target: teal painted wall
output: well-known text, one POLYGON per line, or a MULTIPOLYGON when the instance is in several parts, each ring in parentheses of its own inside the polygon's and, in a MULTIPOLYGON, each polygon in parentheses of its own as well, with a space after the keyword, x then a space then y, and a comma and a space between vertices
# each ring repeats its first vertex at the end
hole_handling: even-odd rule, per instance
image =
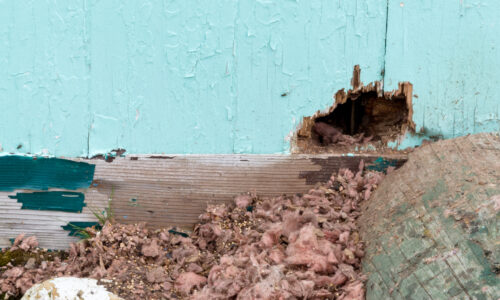
MULTIPOLYGON (((364 83, 385 79, 387 90, 393 89, 399 81, 411 81, 418 98, 414 99, 415 121, 419 129, 425 127, 429 134, 442 134, 446 137, 500 129, 498 73, 500 37, 495 34, 500 28, 497 18, 500 6, 492 0, 460 1, 456 0, 411 2, 366 0, 350 1, 333 0, 289 1, 242 0, 238 1, 122 1, 102 0, 46 1, 0 0, 0 144, 4 152, 46 154, 61 156, 90 156, 123 147, 129 153, 288 153, 290 148, 289 138, 303 117, 331 106, 333 93, 342 88, 349 88, 353 65, 360 64, 364 83)), ((420 139, 408 138, 404 144, 420 139)))
MULTIPOLYGON (((398 81, 405 80, 412 82, 415 96, 413 103, 414 119, 418 131, 424 130, 427 135, 441 135, 445 138, 451 138, 467 134, 500 130, 500 34, 500 3, 496 0, 451 0, 435 1, 431 0, 411 1, 389 0, 389 13, 384 83, 386 91, 396 88, 398 81)), ((421 141, 420 137, 406 138, 401 147, 410 146, 421 141)))

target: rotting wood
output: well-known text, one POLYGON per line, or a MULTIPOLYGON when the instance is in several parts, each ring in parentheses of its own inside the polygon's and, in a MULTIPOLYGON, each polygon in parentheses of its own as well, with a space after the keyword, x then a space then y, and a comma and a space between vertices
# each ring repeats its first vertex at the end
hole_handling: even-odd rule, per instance
MULTIPOLYGON (((311 140, 312 129, 317 119, 328 116, 340 105, 344 104, 349 100, 356 101, 362 94, 372 93, 376 93, 377 97, 382 98, 387 100, 397 98, 405 98, 407 112, 407 118, 401 127, 399 136, 403 136, 408 132, 415 132, 415 124, 413 120, 413 112, 412 97, 413 87, 410 82, 399 82, 397 90, 391 91, 383 91, 383 84, 378 81, 364 85, 361 81, 360 77, 361 71, 359 65, 355 65, 353 72, 353 76, 351 80, 352 88, 345 92, 344 88, 337 91, 333 97, 334 101, 333 105, 323 111, 319 110, 311 116, 306 116, 299 125, 291 140, 291 153, 335 153, 340 152, 324 147, 315 147, 304 141, 311 140)), ((355 147, 351 147, 350 151, 358 152, 355 147)), ((388 149, 375 149, 379 152, 388 149)), ((351 136, 354 133, 350 132, 351 136)))
POLYGON ((386 168, 388 163, 399 167, 407 156, 399 155, 367 155, 346 156, 340 155, 185 155, 153 158, 149 155, 118 156, 111 162, 99 159, 73 159, 95 165, 94 179, 89 189, 76 191, 85 193, 85 205, 81 213, 21 209, 22 204, 8 196, 16 194, 19 190, 0 193, 0 248, 9 246, 9 239, 20 233, 36 234, 42 247, 59 249, 68 247, 68 243, 77 240, 61 228, 71 222, 96 222, 92 211, 103 211, 111 197, 111 206, 117 222, 130 223, 146 221, 151 227, 176 226, 182 228, 189 228, 197 222, 199 214, 205 209, 206 205, 231 201, 238 193, 255 192, 262 196, 273 196, 283 194, 305 193, 319 181, 325 181, 340 168, 358 169, 360 160, 364 159, 368 166, 386 168))

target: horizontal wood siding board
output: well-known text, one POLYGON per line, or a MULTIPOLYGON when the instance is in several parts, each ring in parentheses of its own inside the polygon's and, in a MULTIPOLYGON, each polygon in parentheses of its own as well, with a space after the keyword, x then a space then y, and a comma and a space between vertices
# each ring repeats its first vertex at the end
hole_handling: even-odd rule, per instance
MULTIPOLYGON (((314 186, 317 181, 324 181, 341 168, 357 170, 361 159, 371 163, 378 159, 379 155, 359 155, 353 156, 320 154, 322 155, 172 155, 170 159, 155 158, 150 155, 134 155, 134 161, 128 157, 116 157, 111 163, 100 159, 88 159, 76 158, 71 160, 89 163, 95 166, 94 180, 88 189, 74 190, 85 194, 85 205, 81 213, 21 209, 21 203, 8 197, 19 193, 34 192, 30 190, 17 190, 10 192, 0 192, 0 248, 8 246, 11 239, 21 233, 36 234, 42 247, 54 249, 66 248, 76 238, 68 236, 68 232, 61 228, 71 222, 91 222, 97 220, 91 211, 102 211, 108 204, 110 197, 112 210, 118 222, 131 223, 146 221, 150 227, 176 226, 182 228, 192 228, 208 204, 228 203, 238 194, 246 192, 255 192, 262 196, 302 193, 314 186)), ((385 155, 383 159, 401 162, 406 160, 406 155, 385 155)), ((49 189, 54 192, 62 189, 49 189)))

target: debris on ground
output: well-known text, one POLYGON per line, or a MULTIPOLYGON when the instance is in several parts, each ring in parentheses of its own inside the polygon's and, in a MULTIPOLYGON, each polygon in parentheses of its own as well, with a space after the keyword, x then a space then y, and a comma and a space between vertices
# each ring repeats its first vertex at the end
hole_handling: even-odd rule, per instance
MULTIPOLYGON (((303 195, 282 196, 271 198, 261 198, 251 194, 239 195, 230 205, 209 205, 205 213, 200 216, 200 221, 190 236, 171 229, 148 229, 145 224, 126 225, 108 223, 101 230, 87 229, 92 237, 71 245, 66 257, 55 257, 51 260, 33 260, 23 265, 8 264, 0 268, 0 292, 13 297, 18 297, 34 284, 55 277, 70 276, 96 279, 110 291, 126 299, 256 299, 364 299, 364 277, 360 271, 360 261, 364 254, 364 246, 359 237, 356 220, 360 213, 359 204, 367 199, 383 178, 384 174, 376 172, 363 172, 363 161, 356 175, 348 169, 342 169, 326 183, 318 185, 303 195)), ((18 248, 28 252, 37 252, 35 237, 19 236, 10 250, 18 248)))

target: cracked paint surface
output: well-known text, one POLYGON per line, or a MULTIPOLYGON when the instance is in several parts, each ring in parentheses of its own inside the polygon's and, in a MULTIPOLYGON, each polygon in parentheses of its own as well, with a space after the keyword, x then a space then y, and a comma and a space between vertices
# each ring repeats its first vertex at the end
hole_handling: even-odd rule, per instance
POLYGON ((416 129, 425 128, 431 136, 438 133, 446 137, 499 129, 498 78, 494 77, 500 58, 495 48, 499 43, 497 18, 498 8, 492 0, 482 0, 478 2, 436 3, 426 1, 422 4, 370 0, 344 1, 313 0, 309 1, 185 1, 177 0, 128 2, 118 1, 75 0, 71 2, 21 1, 0 1, 0 98, 4 107, 0 111, 0 152, 47 154, 59 156, 91 156, 119 148, 127 149, 128 154, 149 153, 288 153, 290 149, 289 137, 303 117, 332 105, 336 90, 349 87, 353 65, 359 64, 362 71, 362 81, 366 83, 385 79, 387 90, 392 90, 398 81, 411 81, 418 96, 414 101, 416 129))
POLYGON ((388 16, 387 49, 385 59, 385 72, 384 81, 386 90, 395 88, 402 78, 412 83, 414 88, 413 119, 416 124, 416 131, 425 133, 419 136, 408 136, 401 145, 402 148, 420 144, 422 138, 435 135, 451 138, 474 133, 500 131, 500 92, 498 70, 500 66, 500 37, 497 33, 500 28, 498 18, 500 7, 495 0, 466 1, 403 1, 389 0, 388 16))
POLYGON ((303 116, 331 105, 333 92, 349 84, 353 64, 360 64, 367 82, 380 79, 386 9, 373 1, 285 1, 277 3, 266 1, 148 1, 136 2, 79 0, 71 2, 0 1, 0 98, 5 103, 0 115, 1 124, 0 141, 4 151, 20 153, 44 153, 69 156, 90 156, 119 148, 127 149, 127 153, 281 153, 289 151, 289 142, 284 139, 296 127, 303 116))

